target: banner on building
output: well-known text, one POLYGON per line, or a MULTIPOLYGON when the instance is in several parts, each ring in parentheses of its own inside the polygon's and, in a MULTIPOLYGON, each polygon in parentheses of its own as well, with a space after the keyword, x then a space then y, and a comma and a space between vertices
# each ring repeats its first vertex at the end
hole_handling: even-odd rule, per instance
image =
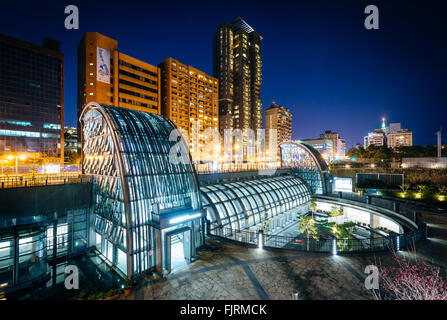
POLYGON ((104 49, 99 47, 97 47, 97 81, 105 82, 106 83, 110 84, 110 51, 104 49))

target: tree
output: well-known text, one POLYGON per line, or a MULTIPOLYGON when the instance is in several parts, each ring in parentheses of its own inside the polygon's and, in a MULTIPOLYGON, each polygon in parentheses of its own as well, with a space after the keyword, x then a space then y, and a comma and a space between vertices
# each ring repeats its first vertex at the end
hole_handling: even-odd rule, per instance
POLYGON ((425 185, 420 184, 420 185, 417 186, 418 192, 422 194, 426 194, 424 193, 428 192, 428 187, 425 185))
MULTIPOLYGON (((373 292, 376 299, 393 300, 447 300, 447 284, 440 274, 440 267, 429 265, 424 259, 416 259, 415 263, 411 263, 409 258, 400 258, 393 250, 393 259, 396 266, 391 266, 379 268, 379 274, 382 285, 382 288, 373 292)), ((417 253, 413 252, 415 258, 417 253)))
POLYGON ((353 239, 352 233, 353 234, 356 230, 356 224, 353 222, 346 222, 344 223, 339 225, 335 222, 330 222, 328 226, 334 236, 336 237, 337 241, 337 245, 340 251, 348 251, 352 248, 353 244, 352 238, 353 239))
POLYGON ((314 198, 311 198, 310 207, 310 209, 312 213, 312 220, 314 217, 314 213, 316 212, 317 206, 317 202, 316 198, 312 197, 314 198))
POLYGON ((402 184, 399 186, 403 194, 407 194, 408 190, 410 186, 409 184, 402 184))
POLYGON ((315 240, 319 241, 318 232, 318 228, 313 217, 304 216, 300 216, 300 223, 298 229, 301 233, 306 233, 307 235, 307 251, 309 251, 309 243, 311 237, 315 240))
POLYGON ((334 206, 331 207, 331 210, 329 215, 332 217, 335 217, 343 215, 344 211, 343 207, 338 207, 334 205, 334 206))
POLYGON ((444 195, 447 191, 447 186, 445 185, 439 185, 437 188, 441 195, 444 195))
POLYGON ((268 213, 269 212, 265 211, 263 224, 262 227, 265 235, 267 235, 269 230, 268 227, 268 226, 270 222, 269 215, 268 217, 268 213))

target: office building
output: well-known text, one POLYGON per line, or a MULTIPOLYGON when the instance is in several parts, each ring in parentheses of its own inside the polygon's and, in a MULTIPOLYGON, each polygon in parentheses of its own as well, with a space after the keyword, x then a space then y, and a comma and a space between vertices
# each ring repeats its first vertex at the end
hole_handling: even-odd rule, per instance
POLYGON ((213 40, 213 74, 219 81, 219 126, 222 136, 225 129, 242 129, 240 130, 252 129, 256 135, 262 127, 262 104, 260 96, 260 92, 262 81, 262 64, 260 52, 260 44, 262 37, 249 25, 242 18, 238 18, 230 23, 227 22, 219 24, 213 40))
POLYGON ((78 141, 78 137, 77 128, 75 127, 65 127, 64 130, 64 150, 76 153, 80 152, 81 146, 80 142, 78 141))
POLYGON ((160 114, 160 71, 157 67, 129 56, 118 51, 118 42, 113 39, 96 32, 86 32, 84 36, 78 45, 78 119, 83 109, 88 103, 93 101, 100 104, 113 105, 124 108, 160 114))
POLYGON ((278 145, 277 146, 277 154, 279 157, 279 145, 284 142, 291 140, 292 128, 292 115, 290 112, 290 110, 273 102, 270 107, 265 110, 265 141, 266 149, 271 152, 272 151, 270 147, 274 144, 278 145))
MULTIPOLYGON (((193 67, 184 64, 172 58, 169 58, 159 65, 161 72, 161 90, 162 94, 161 113, 172 121, 179 129, 184 131, 189 138, 189 145, 191 154, 194 161, 205 160, 209 160, 208 144, 212 142, 213 136, 210 131, 214 130, 218 134, 218 80, 193 67)), ((221 141, 216 141, 219 145, 221 141)))
POLYGON ((400 122, 391 123, 387 126, 385 121, 386 119, 382 117, 382 124, 380 129, 376 129, 364 137, 364 147, 365 149, 371 145, 378 146, 387 146, 388 148, 392 148, 404 146, 413 146, 412 136, 412 132, 407 129, 403 129, 400 122))
POLYGON ((375 129, 373 132, 369 132, 368 134, 369 135, 364 137, 364 147, 365 149, 372 145, 375 146, 385 146, 386 144, 386 136, 382 129, 375 129))
POLYGON ((305 139, 299 140, 306 144, 311 146, 315 149, 327 160, 335 159, 339 159, 345 157, 346 149, 346 144, 345 139, 341 139, 339 134, 330 130, 326 130, 324 133, 320 134, 320 137, 316 139, 305 139))
POLYGON ((334 149, 333 140, 331 139, 320 138, 316 139, 306 139, 298 140, 312 147, 316 150, 322 155, 325 160, 328 160, 333 157, 334 153, 334 149))
POLYGON ((60 51, 60 45, 58 41, 46 38, 41 46, 4 35, 0 35, 0 157, 32 157, 38 162, 43 158, 51 162, 63 162, 64 156, 64 125, 64 56, 60 51))

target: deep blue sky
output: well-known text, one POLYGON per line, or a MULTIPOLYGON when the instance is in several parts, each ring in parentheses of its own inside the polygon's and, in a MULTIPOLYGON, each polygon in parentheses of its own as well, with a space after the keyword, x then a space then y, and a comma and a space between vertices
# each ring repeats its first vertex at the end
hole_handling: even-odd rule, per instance
POLYGON ((412 130, 415 144, 436 144, 435 132, 442 125, 447 136, 446 61, 447 54, 445 14, 440 1, 361 1, 316 0, 300 1, 223 1, 132 1, 18 1, 0 4, 0 32, 32 42, 41 44, 45 35, 60 40, 65 59, 65 125, 76 125, 77 44, 86 31, 97 31, 118 40, 118 49, 122 52, 155 65, 170 56, 212 75, 212 36, 219 22, 230 21, 241 15, 263 38, 261 48, 263 72, 262 100, 265 109, 273 100, 290 108, 293 114, 293 139, 312 138, 327 129, 339 132, 347 141, 348 147, 363 141, 363 136, 380 125, 380 120, 383 116, 394 122, 400 121, 404 127, 412 130), (367 31, 364 27, 364 8, 369 4, 378 5, 380 13, 380 30, 367 31), (64 26, 64 7, 69 4, 77 5, 80 12, 80 30, 66 30, 64 26))

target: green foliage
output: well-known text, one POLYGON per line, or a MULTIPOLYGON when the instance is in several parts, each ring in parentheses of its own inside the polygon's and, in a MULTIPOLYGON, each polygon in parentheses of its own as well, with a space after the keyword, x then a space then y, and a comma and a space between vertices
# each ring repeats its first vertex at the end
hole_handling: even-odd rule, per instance
POLYGON ((268 226, 270 222, 269 215, 268 217, 268 213, 269 212, 265 211, 264 216, 264 220, 262 226, 263 230, 265 235, 267 235, 269 231, 268 226))
POLYGON ((315 211, 316 212, 317 205, 317 201, 316 198, 311 198, 310 207, 310 209, 314 215, 315 211))
POLYGON ((309 237, 311 237, 315 240, 319 241, 318 232, 318 227, 315 222, 315 221, 312 217, 302 216, 300 218, 300 222, 298 230, 302 233, 306 233, 309 239, 309 237))
POLYGON ((339 251, 348 251, 352 248, 353 244, 353 239, 352 232, 353 234, 356 230, 356 224, 353 222, 347 222, 343 224, 339 225, 338 225, 334 222, 333 222, 329 224, 329 228, 330 228, 334 236, 338 239, 337 242, 337 246, 339 251))
MULTIPOLYGON (((359 159, 387 160, 395 160, 400 161, 404 157, 436 157, 437 153, 437 146, 413 146, 401 147, 390 149, 385 146, 376 146, 372 145, 365 149, 361 146, 352 149, 347 151, 347 156, 351 157, 355 157, 359 159)), ((442 150, 442 156, 447 156, 447 147, 442 150)))
POLYGON ((344 211, 343 207, 338 207, 334 205, 334 206, 331 207, 330 215, 331 217, 335 217, 343 215, 344 211))
POLYGON ((440 186, 437 186, 438 190, 442 196, 443 195, 447 192, 447 186, 445 185, 439 185, 440 186))
POLYGON ((428 192, 429 190, 429 188, 425 185, 420 184, 420 185, 417 186, 417 189, 419 193, 424 194, 428 192))
POLYGON ((409 188, 410 188, 410 185, 408 184, 403 184, 399 186, 402 192, 402 193, 406 194, 407 193, 409 188))

